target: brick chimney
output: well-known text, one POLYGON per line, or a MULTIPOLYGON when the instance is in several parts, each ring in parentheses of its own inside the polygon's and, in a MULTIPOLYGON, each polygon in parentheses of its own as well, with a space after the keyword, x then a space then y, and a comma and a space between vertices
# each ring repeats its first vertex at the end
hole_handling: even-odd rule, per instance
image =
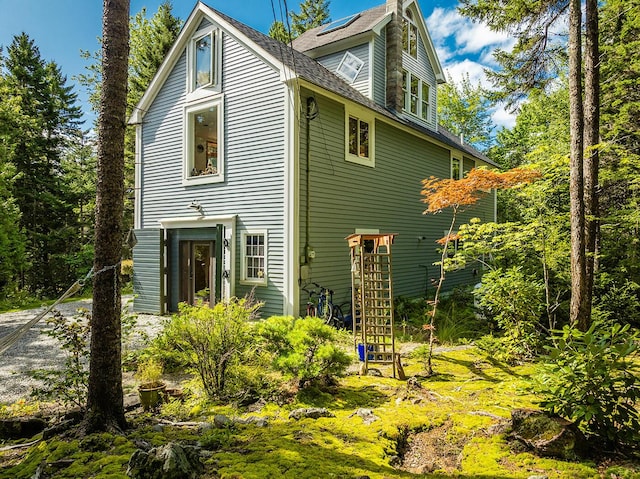
POLYGON ((393 14, 391 21, 387 24, 386 31, 386 104, 389 109, 400 112, 403 108, 404 104, 404 98, 402 86, 402 55, 403 51, 402 42, 403 29, 402 0, 386 0, 386 11, 393 14))

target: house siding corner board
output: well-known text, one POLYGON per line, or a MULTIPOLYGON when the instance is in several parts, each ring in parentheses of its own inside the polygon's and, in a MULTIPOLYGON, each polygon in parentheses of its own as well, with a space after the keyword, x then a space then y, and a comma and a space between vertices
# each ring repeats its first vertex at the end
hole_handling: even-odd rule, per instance
MULTIPOLYGON (((451 216, 447 212, 437 215, 422 215, 425 206, 421 201, 421 180, 429 176, 448 178, 450 174, 450 151, 385 122, 375 121, 375 169, 345 161, 345 114, 343 105, 316 94, 320 113, 310 124, 311 144, 310 198, 309 219, 309 244, 315 252, 315 258, 311 260, 311 280, 336 291, 335 302, 340 303, 349 299, 350 277, 349 249, 344 238, 358 229, 371 229, 398 234, 393 249, 394 295, 421 296, 425 290, 425 265, 430 279, 438 276, 433 263, 439 259, 437 240, 449 226, 451 216)), ((301 122, 300 179, 300 249, 304 252, 306 227, 306 193, 305 150, 306 120, 301 122)), ((492 219, 492 196, 482 206, 461 215, 461 223, 476 215, 487 221, 492 219)), ((446 289, 464 283, 473 284, 472 268, 466 268, 448 277, 446 289)), ((302 311, 307 300, 306 292, 301 292, 300 302, 302 311)), ((310 93, 303 91, 303 97, 310 93)))
POLYGON ((370 88, 369 75, 370 69, 369 42, 355 47, 344 50, 325 56, 317 58, 317 61, 329 70, 335 73, 337 70, 346 52, 348 51, 359 59, 364 62, 362 67, 358 75, 355 80, 351 85, 353 87, 365 96, 370 97, 370 88))
POLYGON ((281 313, 282 303, 284 254, 283 249, 284 216, 285 94, 279 74, 225 32, 223 36, 222 69, 222 89, 224 97, 224 182, 191 186, 183 186, 182 181, 183 170, 184 110, 186 99, 186 53, 181 56, 145 116, 142 131, 143 142, 142 177, 142 207, 143 228, 158 228, 161 219, 192 217, 195 223, 199 213, 187 207, 194 199, 201 204, 204 215, 215 217, 237 215, 235 237, 235 296, 242 296, 251 289, 239 284, 239 272, 242 232, 255 229, 266 229, 268 233, 268 286, 256 288, 256 297, 265 303, 263 314, 281 313))

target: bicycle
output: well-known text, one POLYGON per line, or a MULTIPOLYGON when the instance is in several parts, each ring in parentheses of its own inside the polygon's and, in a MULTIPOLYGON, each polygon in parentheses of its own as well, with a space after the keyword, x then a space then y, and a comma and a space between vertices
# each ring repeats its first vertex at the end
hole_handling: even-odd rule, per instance
POLYGON ((340 305, 334 304, 333 299, 334 291, 328 288, 323 287, 317 283, 308 283, 318 289, 308 289, 308 285, 303 286, 302 290, 308 293, 309 297, 306 310, 308 316, 322 318, 325 323, 338 329, 345 327, 349 318, 344 316, 340 305), (313 296, 317 294, 318 298, 317 304, 312 301, 313 296))

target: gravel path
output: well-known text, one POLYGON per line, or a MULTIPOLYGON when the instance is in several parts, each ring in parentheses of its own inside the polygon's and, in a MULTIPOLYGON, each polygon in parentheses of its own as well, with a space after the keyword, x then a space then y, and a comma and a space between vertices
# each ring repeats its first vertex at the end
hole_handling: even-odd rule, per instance
MULTIPOLYGON (((23 337, 0 356, 0 403, 12 403, 22 398, 29 398, 32 389, 40 384, 28 375, 30 370, 60 367, 64 364, 64 353, 60 348, 57 341, 43 333, 49 329, 46 320, 51 317, 51 313, 32 327, 23 337)), ((7 335, 30 320, 46 308, 41 308, 11 313, 0 314, 0 337, 7 335)), ((148 335, 153 335, 158 331, 161 323, 161 317, 149 315, 138 315, 136 323, 136 331, 130 339, 129 347, 140 347, 142 336, 137 333, 143 331, 148 335)), ((57 305, 56 309, 66 317, 72 317, 79 308, 91 309, 92 300, 86 299, 57 305)), ((130 302, 130 297, 123 297, 123 306, 130 302)))

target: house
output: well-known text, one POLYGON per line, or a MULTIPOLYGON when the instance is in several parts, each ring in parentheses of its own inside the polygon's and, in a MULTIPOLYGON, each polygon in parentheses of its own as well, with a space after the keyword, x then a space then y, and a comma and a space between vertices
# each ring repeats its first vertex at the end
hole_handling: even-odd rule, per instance
MULTIPOLYGON (((459 177, 474 166, 491 164, 487 157, 437 125, 436 88, 445 78, 416 0, 388 0, 385 4, 314 29, 297 38, 290 48, 202 3, 197 4, 129 121, 136 127, 136 168, 134 276, 135 310, 162 313, 176 310, 179 302, 243 296, 255 287, 255 296, 265 303, 261 314, 299 314, 306 306, 305 282, 317 282, 334 290, 337 304, 350 298, 349 248, 344 238, 353 233, 398 233, 393 250, 394 295, 422 296, 438 273, 433 263, 439 257, 435 240, 442 237, 450 219, 447 215, 423 216, 419 181, 429 176, 459 177)), ((464 218, 495 219, 495 196, 491 195, 464 218)), ((477 281, 475 268, 469 267, 448 276, 448 286, 477 281)))

